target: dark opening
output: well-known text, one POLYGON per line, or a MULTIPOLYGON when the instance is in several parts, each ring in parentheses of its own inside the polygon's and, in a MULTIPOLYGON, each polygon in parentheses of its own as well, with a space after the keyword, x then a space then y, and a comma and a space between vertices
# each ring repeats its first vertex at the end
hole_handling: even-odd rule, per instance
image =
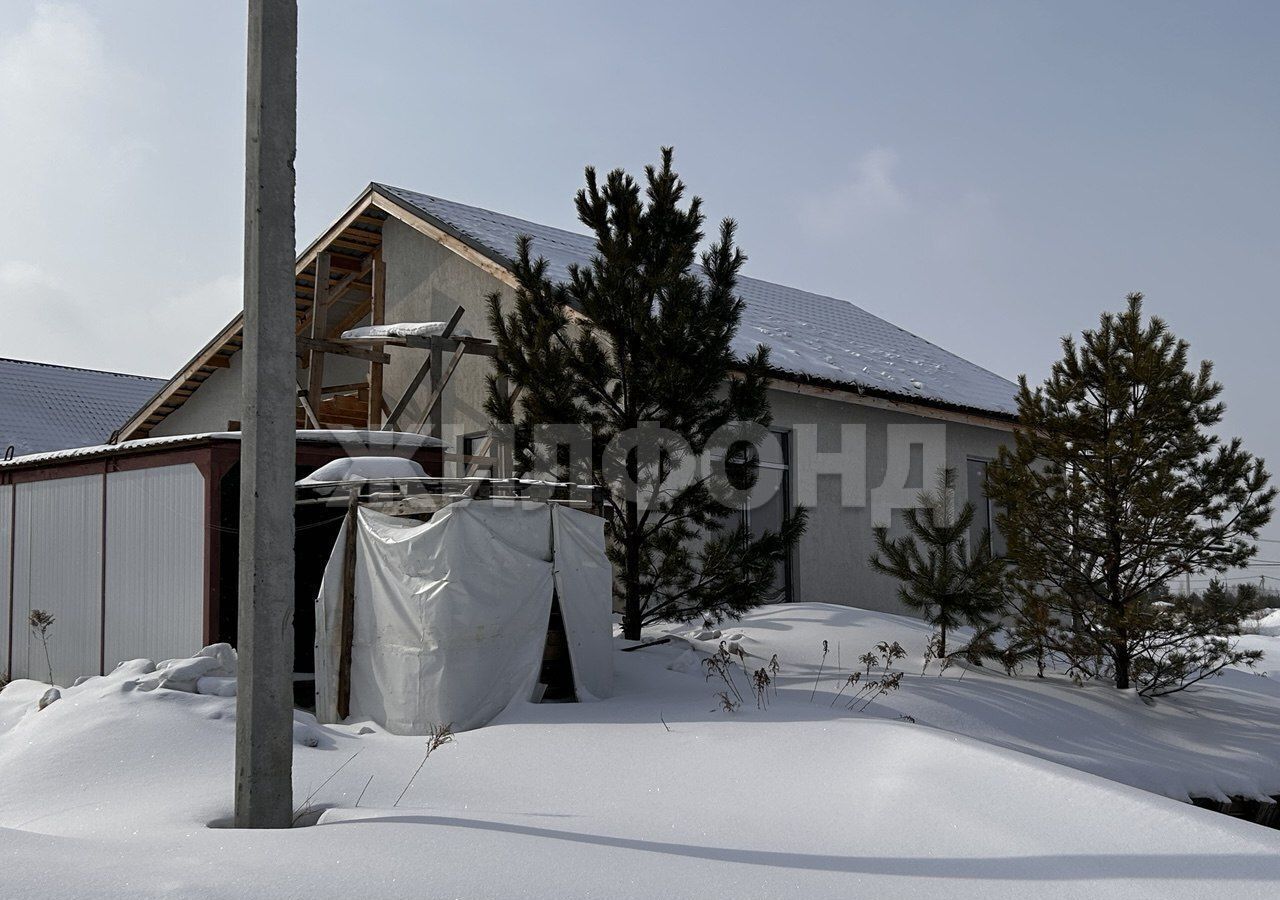
POLYGON ((553 597, 549 619, 540 676, 539 680, 546 688, 542 696, 543 702, 576 702, 576 698, 569 650, 566 633, 558 599, 553 597))
MULTIPOLYGON (((295 558, 294 672, 302 676, 314 676, 315 601, 319 592, 325 566, 330 556, 346 509, 317 506, 295 507, 295 558)), ((228 471, 220 485, 221 498, 219 573, 219 640, 236 645, 238 614, 238 579, 240 466, 237 462, 228 471)), ((314 707, 314 678, 294 677, 294 701, 296 706, 309 709, 314 707)), ((315 469, 314 465, 296 466, 297 478, 301 479, 315 469)))

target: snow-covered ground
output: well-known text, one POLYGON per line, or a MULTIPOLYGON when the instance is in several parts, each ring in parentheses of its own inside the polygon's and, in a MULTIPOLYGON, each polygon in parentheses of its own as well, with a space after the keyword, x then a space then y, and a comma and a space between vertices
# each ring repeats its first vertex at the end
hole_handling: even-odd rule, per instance
POLYGON ((432 754, 397 807, 393 806, 422 760, 424 739, 318 725, 302 714, 296 729, 295 795, 326 811, 318 826, 279 832, 246 832, 208 827, 231 813, 234 699, 138 686, 136 673, 93 679, 37 712, 43 686, 21 681, 0 692, 0 897, 678 897, 710 894, 738 897, 1107 897, 1276 896, 1280 889, 1280 833, 1192 807, 1174 796, 1280 792, 1280 681, 1234 672, 1195 693, 1149 706, 1115 691, 953 668, 941 677, 917 675, 928 629, 910 619, 821 605, 768 607, 720 630, 755 669, 776 653, 782 668, 779 693, 758 711, 739 668, 735 677, 748 702, 735 713, 715 709, 714 691, 682 641, 617 656, 616 696, 589 704, 515 705, 488 727, 464 733, 432 754), (878 642, 898 640, 908 651, 901 688, 858 714, 830 701, 861 655, 878 642), (830 650, 815 687, 824 639, 830 650))

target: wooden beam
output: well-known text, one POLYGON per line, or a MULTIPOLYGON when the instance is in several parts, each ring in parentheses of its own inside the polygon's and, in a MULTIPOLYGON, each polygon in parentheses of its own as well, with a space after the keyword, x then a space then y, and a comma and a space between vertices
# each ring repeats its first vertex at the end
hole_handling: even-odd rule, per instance
POLYGON ((389 343, 416 349, 430 350, 436 348, 445 351, 452 351, 460 345, 466 345, 469 353, 485 356, 496 356, 497 350, 496 345, 484 339, 471 337, 428 337, 406 336, 387 340, 389 343))
POLYGON ((340 253, 326 250, 330 255, 330 272, 340 271, 347 272, 359 270, 364 260, 366 254, 362 252, 358 253, 340 253))
POLYGON ((371 187, 366 189, 348 209, 339 220, 308 246, 298 258, 295 270, 300 273, 310 267, 320 252, 326 248, 328 241, 345 231, 350 225, 367 212, 371 206, 373 191, 371 187))
POLYGON ((371 250, 375 245, 367 244, 346 239, 339 237, 330 242, 328 246, 332 248, 337 248, 352 251, 359 253, 371 250))
POLYGON ((350 489, 345 524, 343 559, 343 573, 339 627, 340 641, 337 686, 337 715, 340 720, 346 719, 350 713, 352 651, 354 638, 355 590, 358 530, 358 489, 350 489))
MULTIPOLYGON (((425 423, 428 429, 427 433, 434 437, 440 437, 442 430, 442 409, 439 404, 439 399, 442 395, 448 376, 443 374, 443 353, 439 347, 433 346, 430 352, 432 396, 429 400, 426 410, 426 414, 415 430, 420 434, 425 423)), ((455 359, 460 358, 461 354, 455 350, 455 359)))
POLYGON ((323 396, 328 397, 344 394, 349 394, 362 392, 368 388, 366 382, 353 382, 337 385, 328 385, 323 388, 323 396))
POLYGON ((375 256, 371 253, 365 260, 364 265, 359 269, 348 274, 329 289, 326 302, 330 306, 338 300, 362 278, 372 270, 375 256))
POLYGON ((316 429, 321 428, 319 420, 313 407, 308 401, 305 388, 300 384, 297 386, 299 403, 304 412, 305 419, 316 429))
POLYGON ((399 417, 403 414, 413 395, 431 370, 431 359, 428 357, 419 368, 395 405, 389 412, 382 430, 386 431, 397 430, 399 417))
MULTIPOLYGON (((316 262, 316 285, 313 300, 310 327, 310 335, 312 339, 319 340, 327 338, 326 327, 327 296, 328 292, 330 267, 330 254, 326 251, 318 255, 316 262)), ((308 371, 309 383, 307 397, 313 409, 318 410, 323 396, 324 349, 313 343, 308 349, 309 366, 308 371)))
MULTIPOLYGON (((371 254, 364 259, 362 267, 349 273, 343 277, 335 281, 326 288, 323 315, 350 289, 357 284, 358 280, 371 272, 375 256, 371 254)), ((316 305, 313 299, 302 315, 302 320, 299 326, 299 330, 303 330, 307 325, 314 320, 316 305)), ((306 296, 298 295, 299 304, 306 302, 306 296)), ((318 337, 326 338, 332 336, 328 334, 323 334, 318 337)), ((317 293, 313 290, 313 296, 317 293)))
MULTIPOLYGON (((368 428, 372 430, 380 428, 382 423, 382 414, 384 378, 383 365, 371 361, 368 379, 369 389, 368 428)), ((372 287, 370 303, 370 325, 382 325, 385 314, 385 291, 386 269, 385 263, 379 258, 374 261, 372 269, 372 287)), ((381 351, 383 345, 377 344, 372 348, 381 351)))
MULTIPOLYGON (((398 422, 415 393, 428 373, 435 375, 436 354, 431 354, 421 366, 389 414, 383 430, 395 430, 398 426, 398 422)), ((441 338, 432 338, 427 340, 426 347, 435 350, 439 349, 432 342, 448 338, 460 320, 464 312, 464 307, 458 306, 443 330, 441 338)), ((439 382, 433 377, 433 389, 439 382)))
POLYGON ((445 387, 466 351, 465 345, 460 345, 454 352, 442 374, 436 374, 440 358, 438 351, 433 351, 432 364, 432 377, 433 391, 421 416, 416 430, 420 432, 423 426, 430 420, 432 429, 431 436, 441 437, 443 412, 441 402, 445 387))
POLYGON ((321 350, 325 353, 341 355, 363 360, 380 362, 385 365, 391 362, 390 355, 369 348, 352 346, 337 341, 317 339, 302 336, 298 338, 298 346, 306 351, 313 348, 321 350))
POLYGON ((358 227, 354 224, 340 234, 339 239, 347 241, 353 241, 377 245, 381 243, 382 237, 380 231, 372 231, 358 227))
POLYGON ((454 330, 459 323, 465 311, 463 307, 459 305, 449 319, 441 333, 440 337, 444 339, 450 338, 454 330))

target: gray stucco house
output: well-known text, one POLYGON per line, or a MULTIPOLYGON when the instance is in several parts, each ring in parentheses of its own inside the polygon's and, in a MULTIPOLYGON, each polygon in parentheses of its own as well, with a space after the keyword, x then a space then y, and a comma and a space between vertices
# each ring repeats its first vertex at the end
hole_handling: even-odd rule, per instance
MULTIPOLYGON (((1015 425, 1015 384, 845 301, 746 277, 739 288, 747 309, 736 341, 744 353, 760 343, 770 346, 777 377, 770 387, 777 444, 762 453, 762 464, 778 473, 782 489, 773 501, 743 513, 754 528, 775 527, 783 510, 799 501, 810 508, 810 527, 781 578, 789 600, 845 604, 899 612, 893 583, 869 571, 873 522, 897 522, 894 510, 913 505, 915 495, 942 465, 957 469, 959 497, 976 501, 979 528, 990 523, 990 510, 981 490, 986 466, 1015 425)), ((482 340, 487 334, 484 298, 495 290, 510 296, 515 284, 511 261, 518 234, 532 236, 534 253, 546 257, 552 278, 566 278, 569 264, 588 262, 594 245, 590 237, 375 182, 296 261, 301 386, 311 383, 311 415, 320 426, 379 426, 422 368, 422 357, 389 345, 340 349, 342 332, 362 324, 445 322, 462 306, 459 328, 482 340), (311 369, 318 348, 324 350, 322 370, 311 369)), ((239 423, 241 323, 238 317, 219 333, 118 431, 117 440, 236 430, 239 423)), ((482 410, 489 361, 483 354, 471 353, 450 361, 448 385, 434 412, 422 409, 431 390, 414 393, 398 422, 425 422, 460 454, 475 455, 489 426, 482 410)))

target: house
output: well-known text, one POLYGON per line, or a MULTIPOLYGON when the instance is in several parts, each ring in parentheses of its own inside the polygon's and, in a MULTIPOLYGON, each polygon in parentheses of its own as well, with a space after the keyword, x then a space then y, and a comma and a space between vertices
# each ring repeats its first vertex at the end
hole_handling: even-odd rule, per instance
MULTIPOLYGON (((1016 385, 846 301, 745 277, 738 286, 746 308, 736 345, 745 354, 759 342, 771 347, 776 376, 770 389, 776 441, 761 450, 761 467, 781 486, 770 501, 741 513, 753 530, 777 526, 784 511, 798 502, 810 507, 810 527, 778 579, 786 599, 846 604, 900 612, 893 581, 869 571, 873 523, 896 521, 894 510, 909 507, 941 466, 957 469, 959 495, 976 501, 975 534, 992 519, 983 491, 985 468, 1014 427, 1016 385)), ((374 182, 296 260, 295 296, 300 359, 300 421, 321 427, 382 426, 427 431, 455 448, 448 462, 465 471, 481 460, 499 464, 486 439, 489 424, 482 410, 489 365, 485 297, 495 291, 509 296, 515 285, 511 260, 518 234, 533 237, 533 252, 548 259, 551 277, 565 279, 571 264, 589 262, 594 242, 588 236, 374 182), (450 321, 444 330, 382 341, 342 340, 343 333, 358 325, 450 321)), ((235 429, 238 425, 242 331, 239 317, 228 324, 120 428, 118 441, 235 429)))
POLYGON ((164 384, 163 379, 62 366, 39 362, 0 358, 0 456, 18 456, 103 443, 164 384))

